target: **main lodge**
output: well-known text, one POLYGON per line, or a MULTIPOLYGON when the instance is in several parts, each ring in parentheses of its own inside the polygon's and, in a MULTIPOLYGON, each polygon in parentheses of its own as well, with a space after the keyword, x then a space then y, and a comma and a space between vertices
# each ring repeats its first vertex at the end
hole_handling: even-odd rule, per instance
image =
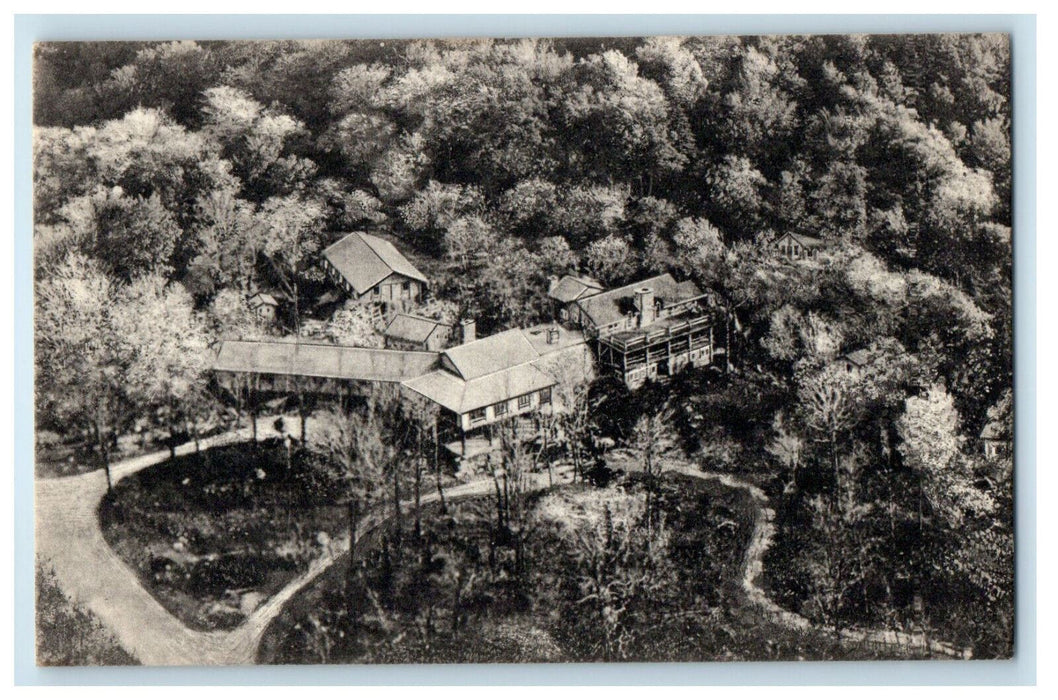
POLYGON ((555 389, 594 361, 598 373, 615 376, 632 389, 648 381, 669 378, 685 367, 710 365, 723 350, 714 345, 714 326, 721 312, 715 297, 690 281, 678 282, 667 273, 608 290, 591 278, 567 276, 553 282, 548 294, 554 313, 553 321, 528 328, 513 328, 479 339, 471 318, 452 326, 411 313, 424 296, 429 280, 388 241, 361 232, 351 233, 323 251, 321 265, 328 276, 356 302, 376 305, 387 318, 385 349, 352 347, 296 340, 222 340, 212 367, 219 386, 241 401, 244 393, 348 396, 358 392, 362 383, 391 383, 440 407, 439 432, 451 452, 465 458, 489 450, 493 425, 501 421, 563 410, 555 389))

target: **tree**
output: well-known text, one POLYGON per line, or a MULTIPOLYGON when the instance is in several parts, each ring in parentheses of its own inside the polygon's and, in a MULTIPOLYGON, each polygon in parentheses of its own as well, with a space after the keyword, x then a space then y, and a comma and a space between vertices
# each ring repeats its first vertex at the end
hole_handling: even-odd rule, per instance
POLYGON ((214 286, 225 287, 233 286, 245 294, 252 294, 256 289, 258 255, 263 246, 265 230, 256 216, 252 204, 237 197, 233 190, 215 190, 199 198, 196 204, 195 255, 189 265, 189 270, 196 270, 208 277, 214 286))
POLYGON ((81 428, 90 434, 105 471, 109 490, 111 486, 110 451, 128 411, 128 402, 123 387, 123 378, 127 364, 126 346, 115 328, 113 314, 116 292, 113 284, 96 262, 73 252, 37 286, 35 302, 35 354, 38 388, 36 403, 40 423, 56 425, 62 429, 81 428))
POLYGON ((197 417, 197 409, 203 407, 200 394, 205 384, 210 358, 207 338, 200 317, 194 312, 192 298, 179 283, 168 284, 160 275, 149 275, 135 280, 119 291, 114 303, 111 331, 127 345, 127 362, 122 377, 127 395, 143 413, 161 413, 166 417, 171 438, 169 442, 171 456, 175 456, 179 428, 187 428, 186 421, 197 417))
POLYGON ((274 197, 263 203, 258 215, 263 229, 264 242, 261 249, 293 303, 295 329, 300 334, 301 317, 300 310, 300 279, 309 265, 314 262, 314 255, 321 247, 319 224, 324 212, 322 205, 316 200, 294 195, 274 197))
POLYGON ((568 603, 574 609, 588 609, 591 621, 579 626, 574 633, 581 635, 598 651, 598 658, 604 661, 617 661, 628 658, 635 640, 661 612, 661 606, 674 579, 669 550, 670 534, 662 519, 652 527, 645 526, 646 508, 641 498, 614 488, 567 493, 557 493, 546 496, 537 508, 538 517, 552 524, 561 542, 570 550, 571 573, 576 583, 568 603))
POLYGON ((809 375, 800 383, 799 396, 804 421, 810 431, 828 446, 834 482, 833 493, 836 500, 842 486, 839 464, 839 450, 848 430, 854 426, 858 418, 858 408, 853 380, 843 367, 836 363, 829 363, 820 370, 809 375))
POLYGON ((631 247, 625 239, 612 234, 588 245, 585 251, 585 258, 588 271, 606 285, 612 286, 621 283, 630 276, 634 269, 634 259, 631 247))
POLYGON ((696 218, 683 218, 676 222, 673 238, 675 263, 684 275, 689 277, 708 287, 714 286, 722 278, 723 272, 720 268, 725 264, 726 252, 720 231, 707 220, 696 218))
POLYGON ((648 529, 652 528, 657 518, 655 511, 657 482, 665 467, 665 460, 676 448, 676 438, 672 428, 673 410, 669 407, 663 407, 657 410, 646 412, 638 418, 635 424, 630 441, 630 446, 639 456, 642 469, 646 477, 646 506, 645 515, 648 529))
POLYGON ((595 377, 594 364, 589 354, 583 354, 562 356, 544 366, 557 382, 553 390, 553 411, 565 446, 573 463, 575 478, 583 478, 585 471, 585 455, 592 450, 592 415, 595 407, 591 390, 595 377))
MULTIPOLYGON (((957 527, 972 513, 988 512, 994 506, 987 494, 974 487, 974 476, 967 462, 960 453, 963 439, 958 432, 959 418, 950 395, 941 384, 933 384, 924 395, 909 397, 905 402, 905 410, 896 425, 901 442, 898 448, 906 463, 919 478, 920 496, 930 507, 933 514, 949 527, 957 527)), ((922 504, 920 499, 920 521, 922 504)))
POLYGON ((143 273, 168 273, 173 255, 182 232, 172 214, 164 207, 158 193, 145 198, 141 196, 132 198, 125 196, 120 186, 108 191, 101 191, 89 199, 93 219, 92 224, 93 254, 104 263, 117 278, 126 280, 143 273))
POLYGON ((315 449, 325 457, 323 468, 333 477, 339 488, 338 500, 343 501, 347 509, 350 560, 347 581, 350 611, 358 610, 361 573, 361 564, 356 547, 359 521, 383 495, 384 466, 381 462, 377 418, 372 410, 365 415, 347 415, 339 411, 330 411, 318 415, 314 437, 315 449))

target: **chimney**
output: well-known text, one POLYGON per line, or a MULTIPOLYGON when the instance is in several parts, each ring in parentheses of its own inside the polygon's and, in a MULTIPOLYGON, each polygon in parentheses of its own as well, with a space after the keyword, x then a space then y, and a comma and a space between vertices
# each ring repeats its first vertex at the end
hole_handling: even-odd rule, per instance
POLYGON ((638 288, 635 292, 635 302, 639 316, 639 326, 644 327, 652 324, 655 320, 655 316, 656 312, 655 307, 654 292, 651 287, 638 288))
POLYGON ((559 328, 555 327, 551 327, 547 329, 547 334, 546 336, 548 344, 554 344, 558 342, 560 336, 560 332, 559 328))
POLYGON ((460 323, 460 335, 461 343, 463 344, 472 342, 476 340, 476 320, 472 319, 463 319, 460 323))

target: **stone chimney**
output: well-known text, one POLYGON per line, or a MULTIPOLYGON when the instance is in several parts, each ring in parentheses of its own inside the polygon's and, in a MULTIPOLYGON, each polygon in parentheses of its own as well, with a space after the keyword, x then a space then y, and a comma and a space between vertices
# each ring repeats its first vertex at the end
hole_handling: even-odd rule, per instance
POLYGON ((640 288, 635 291, 635 304, 638 311, 639 319, 639 327, 643 327, 648 326, 654 322, 656 313, 654 293, 653 289, 648 287, 640 288))
POLYGON ((471 318, 469 319, 464 319, 460 321, 460 338, 461 344, 469 343, 476 340, 476 320, 471 318))

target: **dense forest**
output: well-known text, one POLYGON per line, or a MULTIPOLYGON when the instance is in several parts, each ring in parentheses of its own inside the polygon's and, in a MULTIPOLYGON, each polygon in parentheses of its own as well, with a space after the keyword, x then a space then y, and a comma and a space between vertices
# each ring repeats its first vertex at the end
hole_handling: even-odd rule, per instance
POLYGON ((202 420, 217 408, 206 387, 210 343, 220 338, 311 332, 344 342, 372 345, 378 337, 354 308, 312 318, 328 286, 317 264, 319 250, 353 229, 390 235, 431 276, 432 313, 474 316, 482 334, 542 319, 550 280, 576 270, 614 286, 666 270, 716 292, 729 312, 727 379, 680 384, 675 422, 685 448, 718 469, 756 467, 779 485, 779 531, 802 561, 775 559, 773 586, 786 603, 826 624, 923 616, 923 596, 933 624, 990 655, 1009 654, 1013 631, 1010 465, 985 461, 977 438, 988 422, 1011 435, 1012 370, 1010 55, 1005 35, 912 35, 904 36, 803 36, 440 41, 52 43, 37 46, 34 91, 34 221, 38 429, 55 441, 81 435, 107 452, 111 437, 143 423, 169 426, 202 420), (784 266, 769 243, 790 231, 826 241, 823 266, 784 266), (291 308, 284 331, 262 325, 245 300, 260 288, 281 291, 291 308), (835 356, 866 348, 871 363, 855 377, 834 367, 835 356))

